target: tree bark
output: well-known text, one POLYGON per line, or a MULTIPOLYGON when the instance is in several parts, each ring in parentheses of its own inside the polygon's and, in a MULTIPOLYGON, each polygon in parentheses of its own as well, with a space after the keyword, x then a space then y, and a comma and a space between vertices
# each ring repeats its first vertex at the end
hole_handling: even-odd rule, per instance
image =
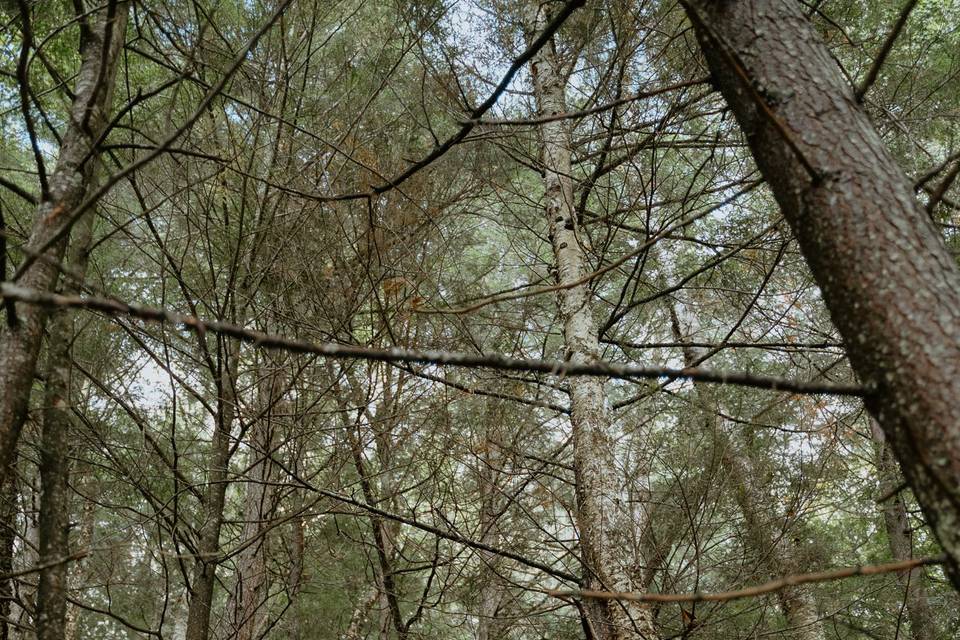
MULTIPOLYGON (((870 419, 871 428, 877 464, 877 471, 881 496, 889 496, 880 505, 889 546, 893 560, 898 561, 908 560, 914 557, 912 539, 905 501, 900 490, 901 478, 898 472, 890 449, 887 445, 882 430, 875 420, 870 419)), ((898 581, 904 594, 904 600, 913 640, 935 640, 938 636, 936 626, 929 607, 925 584, 924 571, 920 566, 912 570, 898 574, 898 581)))
POLYGON ((913 195, 911 184, 891 156, 798 2, 783 0, 688 0, 685 4, 715 81, 732 109, 818 283, 832 319, 842 335, 852 367, 868 390, 865 405, 881 426, 935 534, 948 555, 947 569, 954 586, 960 589, 960 404, 955 401, 960 395, 960 273, 941 236, 913 195))
MULTIPOLYGON (((120 51, 124 42, 128 2, 112 2, 101 11, 95 28, 84 31, 81 37, 81 62, 68 124, 63 134, 55 168, 49 179, 49 193, 38 206, 28 243, 28 248, 35 249, 45 244, 61 227, 63 220, 82 200, 87 192, 99 154, 91 148, 108 123, 120 51)), ((48 318, 48 311, 44 306, 16 303, 16 320, 8 316, 6 326, 0 337, 0 483, 4 479, 9 463, 12 459, 26 416, 42 337, 48 318)), ((28 267, 17 282, 22 286, 48 292, 55 286, 58 274, 57 267, 67 245, 64 238, 28 267)))
MULTIPOLYGON (((635 532, 644 530, 646 522, 636 522, 629 506, 615 458, 616 434, 604 385, 599 378, 576 377, 569 380, 571 402, 578 526, 584 574, 582 580, 584 588, 621 591, 644 591, 648 585, 637 584, 635 532)), ((585 254, 574 208, 569 124, 566 119, 541 124, 544 203, 555 262, 557 284, 565 285, 579 280, 587 273, 585 254)), ((560 290, 559 304, 567 355, 571 363, 586 364, 599 358, 598 331, 592 314, 591 291, 585 283, 560 290)), ((587 617, 593 633, 601 640, 625 638, 655 638, 651 610, 644 605, 606 601, 586 602, 587 617)), ((536 103, 541 117, 566 112, 566 79, 556 52, 555 41, 551 41, 534 57, 531 66, 536 103)), ((548 21, 544 7, 535 4, 532 8, 536 13, 533 22, 538 33, 548 21)), ((645 504, 640 504, 640 520, 646 520, 645 504)), ((641 493, 649 494, 648 487, 641 487, 641 493)))
MULTIPOLYGON (((13 557, 15 542, 17 535, 16 529, 18 494, 14 467, 6 474, 6 478, 0 487, 0 550, 0 574, 9 575, 13 570, 13 557)), ((0 581, 0 640, 8 640, 12 635, 10 631, 12 624, 11 616, 14 593, 14 578, 5 578, 0 581)), ((11 467, 16 464, 16 458, 10 462, 11 467)))
POLYGON ((249 480, 245 485, 244 506, 244 525, 241 539, 244 544, 253 541, 238 554, 237 581, 230 608, 234 617, 232 637, 238 640, 256 640, 264 629, 265 613, 264 602, 269 588, 266 560, 266 541, 267 521, 274 514, 276 466, 271 459, 275 444, 276 410, 281 406, 280 399, 283 393, 284 377, 279 363, 265 359, 263 368, 269 369, 258 388, 260 414, 249 429, 248 439, 252 458, 257 461, 250 467, 249 480))
MULTIPOLYGON (((69 488, 72 414, 71 353, 74 311, 60 308, 52 316, 48 330, 47 370, 44 394, 40 460, 41 497, 39 519, 39 563, 46 568, 39 573, 36 621, 37 640, 64 640, 66 629, 68 563, 58 561, 69 556, 70 496, 69 488)), ((87 216, 77 225, 66 262, 73 276, 63 284, 63 293, 69 295, 79 293, 78 281, 84 279, 93 232, 93 216, 87 216)))

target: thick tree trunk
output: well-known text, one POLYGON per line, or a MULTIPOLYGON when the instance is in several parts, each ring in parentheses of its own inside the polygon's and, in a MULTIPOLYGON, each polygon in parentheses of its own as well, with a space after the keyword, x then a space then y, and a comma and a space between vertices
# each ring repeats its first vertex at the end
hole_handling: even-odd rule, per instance
MULTIPOLYGON (((49 178, 49 196, 39 204, 27 247, 37 248, 45 244, 59 229, 65 216, 83 200, 94 171, 98 154, 90 149, 108 122, 120 51, 124 42, 128 2, 114 2, 94 14, 99 18, 81 39, 81 62, 68 124, 63 134, 55 169, 49 178)), ((26 416, 42 337, 49 312, 44 306, 16 303, 16 322, 11 326, 9 317, 0 339, 0 483, 4 477, 15 450, 26 416)), ((35 260, 17 282, 22 286, 48 292, 55 286, 58 273, 57 266, 66 248, 64 239, 48 250, 44 258, 35 260)))
MULTIPOLYGON (((36 621, 37 640, 63 640, 66 634, 68 562, 57 562, 69 556, 70 496, 69 486, 72 414, 71 353, 74 314, 72 310, 60 309, 54 313, 49 325, 46 380, 44 394, 40 460, 41 495, 39 521, 39 563, 45 567, 39 574, 36 621)), ((93 228, 94 216, 87 216, 77 225, 71 244, 67 264, 76 279, 82 280, 86 272, 93 228)), ((78 294, 79 287, 75 279, 64 282, 63 294, 78 294)))
MULTIPOLYGON (((615 463, 616 434, 603 382, 598 378, 576 377, 569 380, 571 402, 578 525, 584 573, 583 588, 622 591, 644 591, 648 585, 637 584, 635 533, 645 530, 645 522, 635 522, 615 463)), ((567 120, 558 120, 541 125, 545 213, 548 220, 558 284, 567 284, 581 279, 588 271, 573 204, 570 137, 567 120)), ((592 314, 591 293, 586 283, 560 290, 559 301, 566 350, 570 361, 580 365, 599 358, 598 332, 592 314)), ((587 605, 589 622, 599 639, 656 637, 650 609, 644 605, 592 600, 587 605)), ((541 117, 566 112, 566 81, 553 41, 539 51, 531 66, 537 107, 541 117)), ((537 33, 547 24, 544 8, 535 5, 537 33)), ((641 503, 638 513, 645 520, 645 505, 641 503)))
POLYGON ((852 366, 869 391, 864 403, 881 426, 932 528, 949 557, 948 572, 955 586, 960 588, 960 402, 960 272, 937 230, 914 197, 911 185, 887 149, 798 2, 783 0, 687 0, 686 5, 713 76, 735 114, 761 171, 768 181, 816 279, 833 321, 842 334, 852 366))
MULTIPOLYGON (((756 481, 754 460, 736 438, 729 435, 719 420, 717 400, 709 386, 697 384, 695 390, 698 408, 708 423, 706 428, 713 437, 713 446, 718 450, 737 504, 743 516, 746 548, 757 559, 761 579, 773 579, 802 571, 796 562, 797 550, 782 527, 777 525, 776 506, 772 504, 762 485, 756 481)), ((788 625, 787 637, 797 640, 821 640, 825 637, 816 602, 810 590, 804 586, 791 586, 777 591, 778 605, 788 625)), ((670 312, 674 338, 681 343, 691 342, 696 334, 697 319, 687 316, 688 322, 680 322, 684 314, 673 307, 670 312)), ((691 367, 698 366, 703 351, 687 344, 683 349, 685 366, 691 367)))
MULTIPOLYGON (((882 496, 889 496, 880 504, 889 546, 893 560, 900 561, 913 559, 911 531, 903 495, 897 490, 901 483, 901 479, 891 452, 885 441, 883 432, 875 420, 870 419, 875 451, 880 492, 882 496)), ((935 640, 938 636, 935 623, 929 607, 922 568, 918 567, 912 570, 898 574, 898 581, 905 595, 904 600, 913 640, 935 640)))

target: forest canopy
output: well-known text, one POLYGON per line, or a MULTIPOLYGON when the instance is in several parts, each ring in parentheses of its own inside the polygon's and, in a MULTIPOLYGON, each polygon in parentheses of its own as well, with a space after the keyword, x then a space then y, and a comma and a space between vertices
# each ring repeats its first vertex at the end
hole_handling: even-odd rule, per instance
POLYGON ((173 640, 368 639, 584 640, 954 638, 960 631, 960 410, 960 3, 929 0, 71 0, 1 0, 0 16, 0 639, 168 638, 173 640))

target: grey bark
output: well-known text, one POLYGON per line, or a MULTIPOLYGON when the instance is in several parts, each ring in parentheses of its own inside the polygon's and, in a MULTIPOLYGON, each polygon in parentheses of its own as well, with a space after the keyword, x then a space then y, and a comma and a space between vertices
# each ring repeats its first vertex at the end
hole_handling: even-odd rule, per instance
MULTIPOLYGON (((124 42, 128 2, 112 2, 108 7, 97 12, 96 28, 87 30, 81 40, 81 61, 68 121, 62 140, 55 168, 49 179, 49 197, 38 206, 28 242, 29 249, 43 246, 60 228, 66 215, 80 203, 87 192, 99 154, 90 150, 108 123, 120 51, 124 42), (107 21, 108 13, 114 17, 107 21)), ((38 305, 16 304, 16 323, 8 321, 0 337, 0 483, 4 479, 9 463, 13 457, 26 416, 42 337, 48 318, 48 310, 38 305)), ((35 260, 18 280, 19 285, 43 291, 54 289, 58 274, 57 266, 64 253, 66 244, 65 238, 49 249, 42 259, 35 260)))
POLYGON ((244 523, 241 541, 248 545, 237 556, 237 581, 229 608, 234 616, 232 637, 242 640, 256 640, 265 627, 266 612, 264 604, 269 586, 266 561, 266 533, 269 519, 274 513, 277 468, 271 458, 275 447, 276 413, 282 410, 281 398, 284 388, 284 378, 280 363, 267 361, 260 369, 269 369, 264 375, 258 389, 260 415, 255 419, 248 432, 251 455, 255 461, 250 468, 244 494, 244 523))
POLYGON ((915 198, 910 183, 892 157, 798 2, 783 0, 694 0, 685 3, 713 76, 732 109, 818 283, 832 319, 842 335, 853 370, 871 391, 864 403, 881 426, 934 533, 948 555, 947 569, 954 586, 960 589, 960 402, 960 271, 938 231, 915 198))
MULTIPOLYGON (((478 481, 480 496, 480 542, 499 548, 501 537, 499 523, 503 501, 500 477, 504 462, 499 443, 499 426, 502 422, 496 402, 490 402, 484 417, 484 446, 479 459, 478 481)), ((480 551, 479 555, 481 563, 479 585, 480 584, 477 640, 500 640, 506 628, 499 613, 505 594, 499 576, 500 557, 488 551, 480 551)))
MULTIPOLYGON (((13 571, 13 557, 15 542, 17 534, 16 527, 18 493, 16 483, 15 469, 13 468, 7 473, 0 492, 0 574, 7 575, 13 571)), ((12 602, 14 595, 14 578, 0 579, 0 640, 8 640, 11 636, 11 625, 12 602)), ((15 458, 10 464, 15 465, 15 458)))
MULTIPOLYGON (((63 640, 66 633, 68 563, 56 561, 69 556, 70 496, 69 489, 73 390, 71 377, 71 352, 74 312, 65 308, 56 311, 50 321, 48 329, 47 367, 43 406, 40 459, 41 494, 39 520, 39 563, 46 567, 39 574, 36 608, 37 640, 63 640)), ((75 228, 67 260, 71 275, 61 288, 65 294, 77 294, 80 288, 77 282, 85 277, 93 229, 93 216, 86 216, 75 228)))
MULTIPOLYGON (((617 435, 604 385, 600 378, 572 377, 569 382, 571 402, 578 526, 583 567, 583 587, 590 589, 625 591, 644 591, 648 585, 637 584, 635 532, 645 530, 646 510, 642 503, 635 520, 617 470, 615 452, 617 435)), ((579 232, 571 176, 570 132, 567 119, 541 124, 544 203, 555 262, 555 277, 558 284, 568 284, 581 279, 587 272, 584 247, 587 238, 579 232)), ((591 292, 586 283, 562 289, 558 296, 567 356, 571 363, 586 364, 599 358, 598 332, 592 313, 591 292)), ((643 605, 594 600, 586 603, 587 618, 595 636, 604 640, 618 638, 655 638, 651 609, 643 605)), ((566 78, 556 51, 555 41, 551 41, 536 55, 531 64, 536 103, 540 117, 566 112, 566 78)), ((534 5, 536 33, 548 22, 544 6, 534 5)), ((648 487, 641 487, 641 503, 649 492, 648 487)))
MULTIPOLYGON (((911 530, 906 507, 902 492, 898 491, 902 481, 891 451, 887 445, 882 430, 875 420, 870 419, 877 467, 878 481, 881 496, 889 496, 880 505, 885 529, 892 558, 896 561, 908 560, 914 557, 911 530)), ((897 574, 898 582, 904 594, 904 602, 913 640, 934 640, 938 637, 936 624, 930 610, 926 589, 924 572, 921 567, 897 574)))

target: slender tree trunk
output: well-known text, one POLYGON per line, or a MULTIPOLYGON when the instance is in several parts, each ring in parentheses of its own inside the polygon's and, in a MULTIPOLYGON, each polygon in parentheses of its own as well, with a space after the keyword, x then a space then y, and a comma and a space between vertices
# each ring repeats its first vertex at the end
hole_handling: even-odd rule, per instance
MULTIPOLYGON (((772 579, 804 570, 795 561, 797 551, 783 529, 776 524, 775 514, 777 510, 768 497, 762 485, 757 482, 754 461, 744 447, 728 434, 718 419, 718 402, 708 385, 695 384, 695 392, 700 411, 708 423, 707 429, 712 435, 739 508, 744 519, 745 539, 748 550, 758 559, 760 571, 765 579, 772 579)), ((804 586, 791 586, 777 591, 778 605, 789 627, 788 637, 798 640, 821 640, 825 637, 816 602, 810 590, 804 586)), ((696 331, 696 318, 691 318, 687 327, 682 326, 680 318, 684 315, 671 306, 671 321, 674 337, 679 342, 688 342, 696 331)), ((683 348, 685 367, 697 366, 702 354, 697 348, 688 345, 683 348)))
MULTIPOLYGON (((616 464, 616 435, 604 383, 598 378, 577 377, 569 380, 571 400, 578 524, 584 573, 583 586, 590 589, 626 591, 643 591, 648 585, 637 584, 635 532, 644 530, 645 522, 634 521, 616 464)), ((541 125, 545 213, 548 219, 558 285, 580 280, 587 272, 586 260, 573 204, 570 137, 567 120, 558 120, 541 125)), ((559 301, 566 350, 570 361, 579 365, 599 358, 598 332, 592 314, 591 293, 586 283, 560 290, 559 301)), ((628 637, 655 638, 651 610, 642 604, 590 601, 587 605, 588 619, 594 633, 603 640, 628 637)), ((540 51, 531 63, 535 97, 540 116, 566 112, 566 81, 553 41, 540 51)), ((548 20, 542 7, 533 5, 536 12, 535 26, 539 32, 548 20)), ((640 519, 645 519, 645 505, 640 505, 640 519)))
MULTIPOLYGON (((69 556, 70 496, 69 486, 72 414, 71 353, 74 312, 61 308, 53 314, 48 329, 47 370, 44 395, 40 459, 41 495, 39 521, 39 563, 47 567, 39 572, 36 621, 37 640, 63 640, 66 634, 67 590, 68 562, 57 562, 69 556)), ((85 274, 92 237, 94 216, 87 216, 78 224, 71 242, 67 263, 73 278, 64 281, 63 294, 74 294, 80 291, 76 279, 82 280, 85 274)))
MULTIPOLYGON (((11 469, 5 476, 0 493, 0 574, 9 575, 13 570, 13 557, 15 542, 17 534, 16 530, 18 493, 16 483, 15 469, 11 469)), ((11 636, 11 626, 12 600, 14 596, 14 578, 0 579, 0 640, 8 640, 11 636)), ((16 458, 10 461, 11 466, 16 465, 16 458)))
POLYGON ((258 461, 249 469, 249 481, 245 484, 243 542, 255 541, 238 554, 237 583, 230 608, 234 617, 232 637, 242 640, 256 640, 264 627, 265 617, 264 601, 268 592, 266 542, 267 521, 274 512, 274 501, 276 468, 271 459, 275 443, 274 435, 276 424, 274 414, 281 405, 280 398, 284 388, 282 371, 278 363, 265 361, 261 369, 269 367, 270 371, 265 375, 258 389, 260 415, 251 426, 248 435, 252 457, 258 461))
MULTIPOLYGON (((896 562, 913 558, 911 533, 905 502, 901 492, 897 490, 901 482, 892 453, 886 443, 883 431, 872 417, 870 422, 877 464, 879 487, 882 496, 890 496, 880 505, 892 557, 896 562)), ((929 607, 922 568, 918 567, 912 570, 898 574, 898 581, 904 594, 904 600, 913 640, 935 640, 938 636, 935 623, 929 607)))
POLYGON ((223 340, 220 346, 223 354, 223 369, 217 382, 218 390, 218 411, 210 456, 211 464, 207 477, 207 487, 204 495, 203 514, 204 519, 199 529, 198 557, 194 561, 186 634, 186 640, 208 640, 213 598, 220 552, 220 536, 223 520, 231 446, 230 436, 235 417, 237 400, 235 394, 237 362, 239 346, 233 341, 223 340))
POLYGON ((783 0, 684 1, 715 80, 732 109, 816 279, 833 321, 842 334, 853 369, 870 391, 865 398, 866 407, 882 427, 908 481, 949 560, 947 568, 954 586, 960 589, 960 402, 960 271, 936 228, 914 197, 911 185, 892 157, 798 2, 783 0))
MULTIPOLYGON (((499 519, 503 502, 500 485, 500 471, 503 466, 503 458, 499 443, 501 419, 498 402, 489 402, 487 406, 491 409, 484 414, 484 446, 480 456, 479 464, 480 516, 481 542, 491 546, 500 546, 500 534, 499 519)), ((499 613, 504 594, 499 571, 501 556, 482 550, 479 555, 482 564, 480 570, 479 616, 477 634, 477 640, 500 640, 504 630, 503 622, 500 618, 499 613)))
MULTIPOLYGON (((49 193, 38 207, 28 243, 28 247, 38 249, 56 233, 64 222, 63 216, 71 212, 85 197, 99 154, 90 149, 108 123, 120 51, 124 42, 128 2, 110 2, 108 7, 95 13, 95 27, 85 30, 81 40, 81 62, 68 124, 63 134, 55 169, 49 177, 49 193)), ((26 416, 42 337, 49 313, 43 306, 16 303, 16 320, 8 315, 5 328, 0 336, 0 483, 12 459, 26 416)), ((58 273, 57 266, 67 245, 65 238, 49 249, 43 258, 35 260, 17 282, 22 286, 43 291, 54 289, 58 273)))

